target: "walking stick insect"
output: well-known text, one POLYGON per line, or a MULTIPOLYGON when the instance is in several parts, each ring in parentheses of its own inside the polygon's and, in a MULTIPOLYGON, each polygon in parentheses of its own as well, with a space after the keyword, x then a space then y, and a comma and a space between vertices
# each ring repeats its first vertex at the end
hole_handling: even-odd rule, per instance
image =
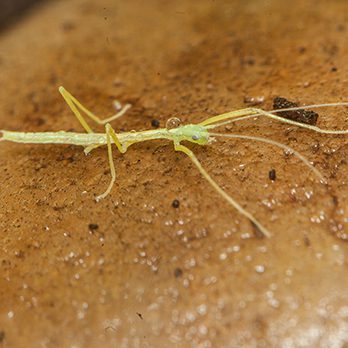
MULTIPOLYGON (((165 139, 173 142, 175 151, 182 152, 188 156, 202 175, 217 192, 221 196, 240 213, 252 222, 266 237, 270 237, 271 233, 250 213, 246 210, 218 185, 203 167, 193 152, 181 142, 186 141, 203 146, 210 144, 215 137, 219 137, 250 140, 266 143, 288 151, 300 160, 319 178, 321 182, 325 182, 324 177, 305 157, 290 147, 270 139, 252 136, 210 132, 215 128, 238 121, 262 116, 288 124, 300 127, 324 134, 348 134, 348 130, 325 130, 313 125, 306 124, 278 116, 274 113, 333 106, 348 106, 348 102, 330 103, 288 108, 269 111, 255 108, 248 108, 232 111, 209 118, 197 124, 180 125, 173 128, 167 126, 166 128, 136 132, 130 132, 116 133, 109 123, 125 114, 130 107, 127 103, 118 113, 105 119, 101 119, 81 104, 78 100, 61 86, 59 91, 86 132, 80 133, 60 131, 56 132, 38 132, 32 133, 1 130, 2 136, 1 141, 5 140, 20 143, 51 144, 67 144, 85 146, 84 152, 87 154, 96 148, 105 145, 107 146, 111 178, 110 184, 104 193, 96 197, 97 201, 103 199, 110 193, 116 178, 116 173, 112 155, 112 145, 115 144, 117 148, 123 155, 130 145, 141 142, 158 139, 165 139), (98 124, 105 125, 105 133, 94 133, 83 116, 81 112, 98 124)), ((166 125, 170 124, 171 118, 166 125)))

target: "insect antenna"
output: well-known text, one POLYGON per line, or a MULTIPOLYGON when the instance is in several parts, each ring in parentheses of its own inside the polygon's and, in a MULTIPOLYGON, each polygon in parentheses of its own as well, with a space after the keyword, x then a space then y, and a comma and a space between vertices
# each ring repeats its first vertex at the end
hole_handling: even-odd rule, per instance
POLYGON ((327 184, 326 180, 319 170, 314 167, 304 156, 292 148, 277 141, 261 137, 252 136, 246 135, 218 133, 209 133, 209 135, 217 137, 229 138, 232 139, 238 139, 251 140, 265 143, 281 148, 286 151, 290 152, 292 154, 300 160, 319 178, 321 182, 327 184))
POLYGON ((253 108, 248 108, 234 111, 212 117, 207 119, 200 123, 202 125, 207 129, 212 129, 235 122, 240 120, 244 120, 261 116, 265 116, 278 121, 303 128, 309 129, 316 132, 326 134, 348 134, 348 130, 332 130, 322 129, 316 126, 299 122, 292 120, 276 115, 276 114, 284 112, 294 111, 317 108, 326 107, 348 106, 348 102, 339 102, 337 103, 315 104, 289 108, 277 109, 269 111, 265 111, 261 109, 253 108))

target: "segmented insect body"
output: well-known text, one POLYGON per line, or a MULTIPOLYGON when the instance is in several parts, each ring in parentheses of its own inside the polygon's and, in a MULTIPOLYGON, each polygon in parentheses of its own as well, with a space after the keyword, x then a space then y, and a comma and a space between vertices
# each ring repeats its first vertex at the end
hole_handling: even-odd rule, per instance
POLYGON ((289 151, 314 172, 321 182, 325 182, 323 175, 302 155, 288 146, 267 138, 236 134, 227 134, 211 132, 211 130, 230 123, 251 118, 262 116, 324 134, 348 134, 348 130, 326 130, 309 123, 302 123, 295 120, 281 117, 277 114, 284 112, 289 112, 328 106, 348 106, 348 103, 344 102, 284 108, 268 111, 252 108, 242 109, 211 117, 198 124, 178 125, 178 120, 170 119, 166 128, 136 132, 116 133, 109 123, 124 115, 131 105, 127 104, 116 114, 106 119, 101 119, 86 108, 74 97, 61 86, 59 91, 85 130, 86 134, 80 133, 60 131, 56 132, 18 132, 1 130, 2 135, 0 141, 9 141, 21 143, 48 144, 68 144, 84 146, 86 155, 94 149, 104 145, 107 145, 111 179, 110 184, 104 193, 96 197, 97 201, 104 198, 110 193, 116 178, 116 173, 112 155, 112 145, 114 144, 121 153, 125 153, 131 144, 158 139, 166 139, 173 142, 175 150, 185 153, 192 161, 203 176, 216 191, 221 196, 254 224, 265 236, 270 237, 270 232, 251 214, 247 211, 219 186, 215 180, 209 175, 195 155, 188 147, 181 143, 185 141, 204 146, 210 144, 211 140, 217 137, 223 137, 229 139, 239 139, 256 141, 266 143, 289 151), (105 133, 94 133, 86 121, 81 112, 96 123, 105 125, 105 133))

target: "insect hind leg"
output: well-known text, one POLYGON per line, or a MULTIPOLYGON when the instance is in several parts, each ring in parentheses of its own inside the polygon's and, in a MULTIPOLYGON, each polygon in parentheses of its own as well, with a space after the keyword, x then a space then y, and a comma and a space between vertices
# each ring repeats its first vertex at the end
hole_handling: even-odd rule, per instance
POLYGON ((88 133, 93 133, 92 129, 90 127, 84 118, 79 111, 75 103, 76 101, 76 99, 68 92, 61 86, 60 88, 59 86, 59 91, 66 102, 80 123, 86 131, 88 133))
POLYGON ((203 167, 197 158, 191 150, 185 146, 184 146, 179 143, 174 143, 175 150, 185 153, 188 156, 198 169, 202 175, 208 182, 219 194, 221 196, 240 213, 246 217, 253 225, 257 227, 262 234, 267 237, 271 237, 271 233, 250 213, 247 211, 229 195, 217 184, 203 167))
POLYGON ((124 115, 131 106, 131 104, 127 104, 123 107, 115 114, 110 117, 103 119, 100 118, 93 113, 84 106, 72 95, 63 87, 59 87, 59 91, 81 124, 88 133, 92 133, 92 130, 82 115, 81 115, 80 111, 82 112, 89 118, 98 124, 104 125, 124 115))

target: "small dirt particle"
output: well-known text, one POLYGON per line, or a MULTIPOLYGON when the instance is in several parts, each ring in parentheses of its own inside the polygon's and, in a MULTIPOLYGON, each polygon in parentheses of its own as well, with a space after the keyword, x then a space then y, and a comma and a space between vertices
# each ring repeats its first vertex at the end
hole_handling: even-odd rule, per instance
MULTIPOLYGON (((313 111, 309 110, 301 109, 293 111, 287 111, 276 113, 278 116, 298 122, 311 125, 316 125, 319 115, 313 111)), ((285 98, 281 97, 275 97, 273 101, 273 108, 277 110, 278 109, 285 109, 289 108, 298 107, 298 104, 290 101, 285 98)))
POLYGON ((273 181, 277 180, 276 179, 276 171, 275 169, 271 169, 269 172, 269 179, 273 181))
POLYGON ((263 96, 249 97, 251 96, 245 96, 244 99, 244 103, 245 103, 251 106, 254 106, 263 104, 265 100, 265 97, 263 96))
POLYGON ((137 312, 135 313, 138 315, 141 320, 143 320, 143 317, 141 313, 137 312))
POLYGON ((345 25, 343 24, 339 24, 337 27, 337 31, 341 32, 345 31, 345 25))
POLYGON ((151 122, 151 126, 154 128, 158 128, 160 126, 160 122, 156 119, 153 119, 151 122))
POLYGON ((69 32, 75 29, 76 26, 75 25, 72 21, 64 21, 61 25, 62 30, 65 32, 69 32))
POLYGON ((183 274, 183 272, 181 268, 175 268, 174 272, 174 276, 177 278, 181 277, 183 274))
POLYGON ((305 235, 304 238, 304 242, 305 246, 309 247, 310 245, 311 247, 311 242, 307 235, 305 235))
POLYGON ((173 199, 172 206, 174 208, 179 208, 180 205, 180 201, 176 199, 174 201, 173 199))
POLYGON ((241 59, 241 65, 243 66, 247 65, 252 66, 255 64, 255 59, 252 57, 244 57, 242 58, 241 59))
POLYGON ((332 67, 331 70, 331 72, 337 72, 337 67, 332 67))
POLYGON ((20 259, 24 259, 25 258, 25 254, 24 251, 20 250, 16 251, 14 252, 16 253, 14 253, 16 257, 20 259))
POLYGON ((90 223, 88 226, 88 227, 90 231, 94 231, 98 230, 99 226, 98 224, 90 223))
POLYGON ((265 236, 263 232, 251 221, 250 221, 253 227, 254 236, 258 239, 262 239, 266 237, 265 236))

